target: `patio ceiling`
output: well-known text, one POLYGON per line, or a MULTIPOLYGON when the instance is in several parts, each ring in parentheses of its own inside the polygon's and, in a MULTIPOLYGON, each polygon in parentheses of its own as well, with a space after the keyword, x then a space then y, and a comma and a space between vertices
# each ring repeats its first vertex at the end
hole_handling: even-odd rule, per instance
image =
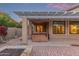
POLYGON ((79 18, 79 12, 71 12, 67 11, 63 12, 39 12, 41 11, 37 12, 26 11, 22 12, 24 11, 15 11, 14 13, 18 15, 19 16, 26 16, 28 18, 79 18))

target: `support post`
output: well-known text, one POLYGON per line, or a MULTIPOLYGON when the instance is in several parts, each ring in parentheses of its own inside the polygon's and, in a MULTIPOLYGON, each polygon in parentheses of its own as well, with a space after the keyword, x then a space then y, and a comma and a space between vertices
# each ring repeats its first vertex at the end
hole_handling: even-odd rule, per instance
POLYGON ((22 24, 22 44, 28 44, 28 32, 27 34, 28 31, 28 27, 27 29, 28 23, 28 21, 26 17, 23 17, 22 24))
POLYGON ((49 39, 52 39, 52 22, 53 21, 49 20, 49 39))

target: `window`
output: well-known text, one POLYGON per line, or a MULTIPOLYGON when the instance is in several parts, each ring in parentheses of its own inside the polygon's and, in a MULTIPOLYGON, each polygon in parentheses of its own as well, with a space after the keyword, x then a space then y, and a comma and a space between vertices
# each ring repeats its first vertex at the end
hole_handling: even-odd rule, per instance
POLYGON ((53 34, 65 34, 65 21, 54 21, 53 24, 53 34))
POLYGON ((72 34, 79 34, 79 21, 70 21, 69 24, 69 33, 72 34))
POLYGON ((33 25, 32 24, 33 32, 46 32, 46 26, 48 26, 44 23, 35 23, 33 25))
POLYGON ((36 25, 36 32, 44 32, 44 26, 42 25, 36 25))

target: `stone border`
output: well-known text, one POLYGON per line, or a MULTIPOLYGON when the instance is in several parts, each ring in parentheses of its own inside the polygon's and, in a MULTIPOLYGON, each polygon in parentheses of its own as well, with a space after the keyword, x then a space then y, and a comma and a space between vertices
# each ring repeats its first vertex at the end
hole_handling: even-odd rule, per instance
POLYGON ((32 54, 32 46, 28 46, 23 52, 21 55, 22 56, 31 56, 32 54))

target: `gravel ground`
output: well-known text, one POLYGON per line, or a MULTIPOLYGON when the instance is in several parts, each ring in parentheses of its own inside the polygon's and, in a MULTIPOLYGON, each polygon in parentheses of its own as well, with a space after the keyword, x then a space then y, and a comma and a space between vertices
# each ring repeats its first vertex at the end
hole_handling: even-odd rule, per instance
POLYGON ((35 56, 79 56, 79 47, 72 46, 68 47, 62 46, 34 46, 32 51, 32 55, 35 56))

